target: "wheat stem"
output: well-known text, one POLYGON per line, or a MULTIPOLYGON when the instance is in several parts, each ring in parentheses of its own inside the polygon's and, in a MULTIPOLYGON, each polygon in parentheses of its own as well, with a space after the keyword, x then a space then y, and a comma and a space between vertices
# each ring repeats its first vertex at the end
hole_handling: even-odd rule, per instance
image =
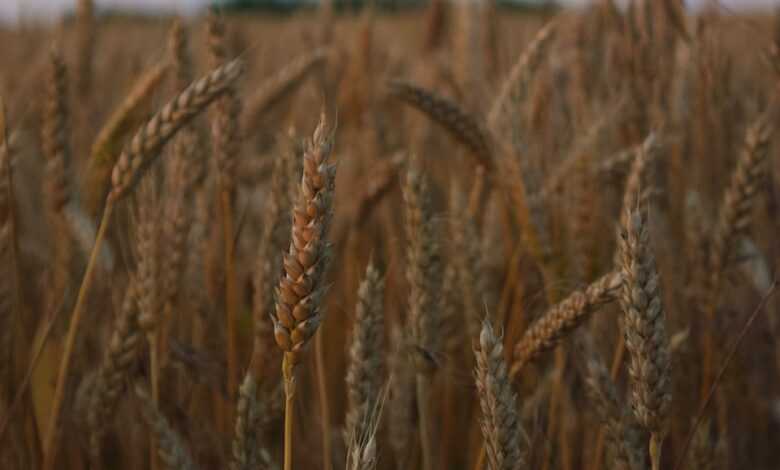
POLYGON ((43 470, 52 470, 55 460, 58 442, 58 432, 59 416, 62 411, 67 379, 70 367, 76 337, 84 311, 87 295, 92 285, 94 278, 93 274, 99 252, 107 230, 114 206, 113 198, 108 198, 103 215, 78 294, 75 306, 70 320, 70 324, 67 334, 61 363, 59 368, 53 401, 52 408, 44 443, 44 451, 43 470))

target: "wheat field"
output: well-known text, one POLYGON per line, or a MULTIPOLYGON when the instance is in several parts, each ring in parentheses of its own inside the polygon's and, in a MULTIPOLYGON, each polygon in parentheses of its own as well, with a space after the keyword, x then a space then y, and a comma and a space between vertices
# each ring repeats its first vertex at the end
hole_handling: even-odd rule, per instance
POLYGON ((190 18, 98 15, 91 0, 78 0, 74 14, 47 26, 24 24, 0 30, 0 469, 291 469, 508 470, 774 469, 780 467, 780 297, 774 295, 780 258, 780 167, 774 133, 780 122, 780 21, 772 14, 739 14, 714 5, 693 13, 674 0, 637 0, 624 10, 605 0, 579 10, 513 11, 486 2, 433 1, 420 9, 390 12, 369 5, 358 12, 336 12, 331 5, 288 15, 236 14, 215 10, 190 18))

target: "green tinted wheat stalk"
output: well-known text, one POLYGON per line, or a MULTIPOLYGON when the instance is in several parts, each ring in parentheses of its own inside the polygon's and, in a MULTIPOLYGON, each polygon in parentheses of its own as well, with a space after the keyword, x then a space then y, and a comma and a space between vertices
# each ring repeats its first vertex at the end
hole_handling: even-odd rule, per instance
POLYGON ((91 287, 96 260, 115 204, 128 195, 146 171, 156 159, 163 147, 178 130, 198 114, 240 76, 243 69, 242 62, 234 61, 211 72, 195 82, 177 96, 141 127, 118 159, 112 171, 112 188, 109 193, 97 235, 71 317, 55 388, 51 417, 45 437, 43 470, 52 470, 56 457, 59 429, 59 417, 62 411, 63 401, 76 337, 83 314, 87 294, 91 287))

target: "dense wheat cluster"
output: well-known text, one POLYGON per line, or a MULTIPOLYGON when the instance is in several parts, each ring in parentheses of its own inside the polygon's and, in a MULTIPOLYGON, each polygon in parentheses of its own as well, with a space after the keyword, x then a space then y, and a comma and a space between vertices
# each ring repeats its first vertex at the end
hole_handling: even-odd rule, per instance
POLYGON ((780 296, 773 296, 780 259, 780 171, 775 132, 780 120, 780 24, 770 15, 741 15, 715 6, 692 13, 676 0, 636 0, 619 9, 609 0, 575 11, 521 12, 502 9, 491 2, 435 1, 415 12, 384 11, 372 5, 355 14, 339 12, 327 1, 321 9, 283 16, 238 16, 215 10, 194 18, 108 16, 81 0, 73 15, 50 26, 17 25, 0 32, 0 469, 517 470, 771 469, 780 467, 780 296))

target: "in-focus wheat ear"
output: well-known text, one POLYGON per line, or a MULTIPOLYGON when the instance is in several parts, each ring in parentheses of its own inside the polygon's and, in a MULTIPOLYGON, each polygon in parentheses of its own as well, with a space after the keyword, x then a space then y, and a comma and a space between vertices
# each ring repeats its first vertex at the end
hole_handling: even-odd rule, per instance
POLYGON ((329 259, 329 247, 327 236, 333 210, 333 201, 336 166, 328 162, 334 142, 335 126, 328 128, 324 111, 318 126, 303 155, 303 172, 298 196, 292 211, 291 243, 283 259, 284 271, 277 287, 275 309, 271 315, 276 343, 284 353, 282 368, 285 386, 285 437, 284 470, 292 470, 292 430, 293 420, 292 411, 295 388, 294 372, 304 348, 314 335, 322 319, 322 299, 326 290, 324 279, 329 259))
POLYGON ((333 144, 333 131, 326 128, 324 114, 303 156, 303 171, 298 198, 292 210, 292 223, 291 242, 283 261, 284 271, 277 287, 277 301, 272 317, 274 325, 274 334, 277 344, 285 353, 292 365, 299 363, 301 351, 314 334, 322 319, 321 302, 325 289, 324 276, 328 263, 330 247, 326 238, 332 215, 332 207, 336 167, 328 162, 333 144))

